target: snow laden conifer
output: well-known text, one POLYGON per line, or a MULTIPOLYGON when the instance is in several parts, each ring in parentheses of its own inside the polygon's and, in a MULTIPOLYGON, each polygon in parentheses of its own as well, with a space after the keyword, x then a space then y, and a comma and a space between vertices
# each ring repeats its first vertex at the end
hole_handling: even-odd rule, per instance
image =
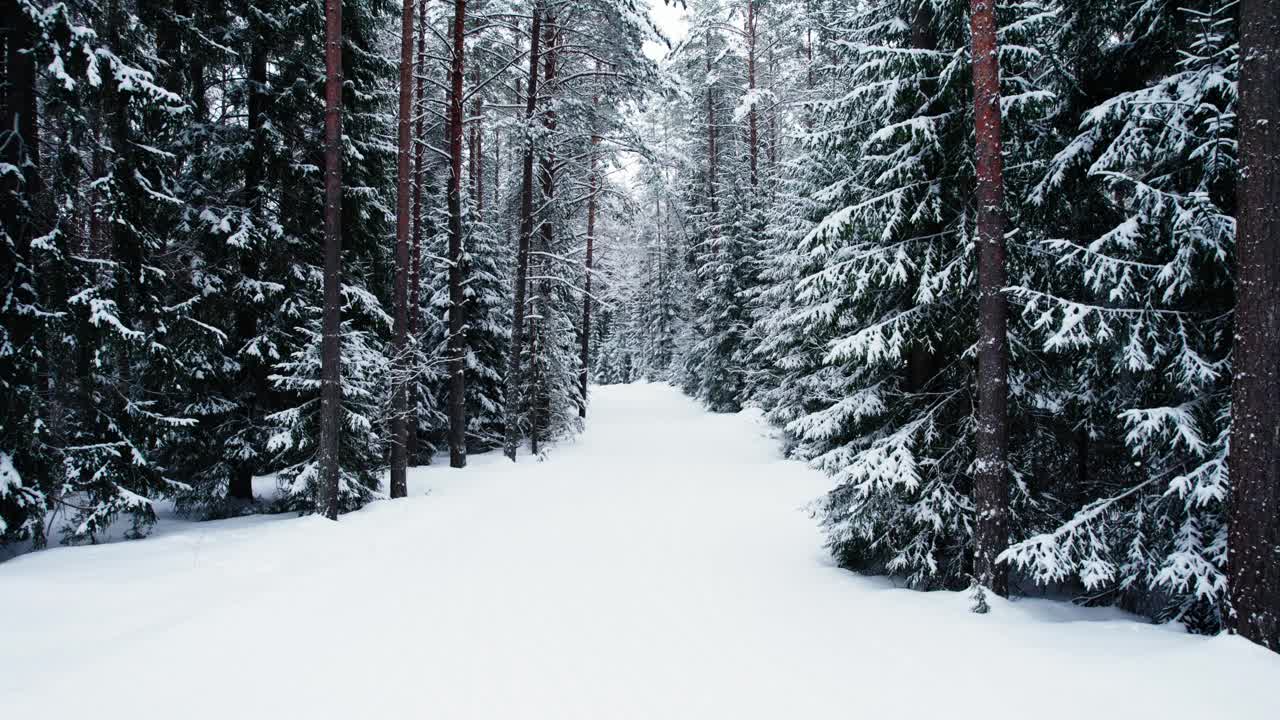
MULTIPOLYGON (((1112 59, 1093 71, 1110 76, 1116 66, 1127 67, 1138 87, 1084 109, 1076 132, 1051 161, 1029 197, 1048 217, 1041 247, 1055 267, 1042 284, 1015 288, 1025 321, 1035 329, 1037 342, 1078 384, 1066 403, 1078 426, 1081 474, 1070 491, 1064 523, 1009 548, 1004 559, 1042 584, 1079 581, 1094 602, 1121 602, 1161 619, 1179 619, 1195 630, 1215 630, 1221 625, 1226 603, 1226 522, 1232 289, 1231 272, 1235 230, 1237 37, 1234 3, 1214 2, 1192 10, 1142 2, 1127 15, 1079 16, 1076 23, 1107 18, 1112 24, 1093 37, 1096 44, 1075 51, 1112 59), (1146 64, 1131 64, 1134 48, 1145 54, 1146 64)), ((1086 85, 1104 80, 1084 73, 1076 80, 1086 85)))
MULTIPOLYGON (((13 9, 29 25, 6 47, 33 63, 33 75, 6 75, 42 92, 42 102, 19 110, 46 134, 47 161, 28 154, 26 170, 49 175, 22 187, 29 194, 20 200, 26 226, 14 249, 30 279, 5 303, 38 301, 40 309, 12 327, 22 336, 13 350, 36 353, 23 360, 40 376, 38 414, 25 417, 30 446, 6 448, 4 500, 21 499, 25 519, 4 511, 6 529, 16 519, 18 531, 2 539, 47 539, 36 523, 56 529, 67 542, 95 542, 106 535, 120 518, 128 524, 116 527, 130 537, 144 535, 155 520, 155 502, 186 488, 165 463, 165 448, 185 437, 196 421, 185 413, 184 396, 205 348, 219 348, 226 335, 195 317, 202 298, 184 282, 186 251, 177 223, 184 204, 178 184, 180 135, 192 111, 177 91, 182 83, 169 69, 175 46, 161 30, 171 26, 173 16, 121 4, 108 5, 19 3, 13 9), (24 452, 39 452, 37 464, 24 452)), ((36 148, 20 123, 16 138, 7 130, 6 147, 36 148)))
MULTIPOLYGON (((342 395, 338 501, 341 512, 351 511, 384 494, 380 486, 381 469, 385 466, 386 434, 381 424, 388 408, 390 367, 383 342, 375 332, 360 329, 363 324, 387 330, 392 322, 372 295, 357 287, 345 286, 341 343, 342 395)), ((275 373, 268 378, 274 389, 288 398, 288 406, 267 416, 274 430, 267 443, 267 450, 275 454, 282 467, 278 474, 281 505, 300 512, 317 512, 320 491, 320 461, 317 443, 319 437, 322 336, 318 303, 321 275, 317 268, 295 267, 295 272, 309 274, 313 291, 305 297, 287 300, 281 312, 295 323, 290 354, 275 366, 275 373)))
MULTIPOLYGON (((840 172, 811 196, 822 216, 798 242, 794 264, 813 270, 793 283, 793 315, 772 322, 822 341, 821 367, 813 372, 812 397, 794 397, 775 407, 800 455, 836 477, 839 484, 819 507, 831 547, 843 563, 859 570, 895 574, 920 587, 964 587, 971 557, 973 530, 972 475, 974 415, 972 346, 976 336, 976 296, 974 287, 972 126, 967 38, 963 32, 966 2, 894 2, 831 10, 841 40, 832 69, 830 99, 815 105, 817 125, 831 129, 814 137, 814 158, 829 153, 840 172)), ((1019 4, 1002 19, 1001 55, 1007 153, 1016 156, 1041 142, 1035 121, 1049 97, 1037 84, 1045 69, 1034 39, 1054 13, 1036 4, 1019 4)), ((1021 437, 1013 440, 1014 530, 1033 524, 1037 508, 1030 476, 1040 427, 1026 377, 1013 374, 1011 407, 1021 437)), ((813 362, 813 347, 794 341, 775 350, 801 369, 813 362)), ((1026 179, 1015 172, 1008 179, 1013 199, 1026 179)), ((1009 207, 1017 218, 1017 199, 1009 207)))

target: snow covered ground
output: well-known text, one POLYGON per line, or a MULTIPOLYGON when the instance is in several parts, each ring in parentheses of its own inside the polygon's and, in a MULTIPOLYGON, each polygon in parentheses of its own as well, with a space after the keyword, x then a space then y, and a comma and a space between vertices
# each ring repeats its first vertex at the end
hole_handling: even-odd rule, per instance
POLYGON ((1234 637, 1206 638, 1143 623, 1120 613, 1031 600, 995 604, 991 615, 972 615, 964 594, 912 592, 833 568, 805 505, 827 488, 828 479, 780 456, 753 414, 711 416, 666 385, 597 388, 587 433, 543 461, 476 457, 466 472, 434 467, 411 471, 411 499, 377 503, 334 524, 318 518, 259 517, 208 523, 166 522, 151 540, 37 552, 0 564, 0 718, 585 718, 1020 718, 1034 705, 1036 718, 1277 718, 1280 658, 1234 637))

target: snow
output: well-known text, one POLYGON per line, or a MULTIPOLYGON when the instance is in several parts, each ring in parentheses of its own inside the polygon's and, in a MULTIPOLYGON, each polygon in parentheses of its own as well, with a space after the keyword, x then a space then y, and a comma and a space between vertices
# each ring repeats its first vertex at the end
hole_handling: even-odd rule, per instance
POLYGON ((515 466, 498 456, 473 457, 465 472, 435 466, 411 471, 411 498, 377 503, 334 524, 316 517, 253 517, 202 524, 166 519, 151 540, 33 552, 0 565, 0 717, 191 718, 653 718, 984 717, 1274 718, 1280 657, 1232 637, 1203 638, 1106 609, 1089 610, 1042 600, 999 601, 986 616, 969 613, 965 593, 919 593, 834 568, 805 506, 830 486, 825 476, 780 456, 756 412, 712 416, 666 385, 640 385, 594 388, 589 428, 577 441, 554 448, 543 463, 524 455, 515 466))

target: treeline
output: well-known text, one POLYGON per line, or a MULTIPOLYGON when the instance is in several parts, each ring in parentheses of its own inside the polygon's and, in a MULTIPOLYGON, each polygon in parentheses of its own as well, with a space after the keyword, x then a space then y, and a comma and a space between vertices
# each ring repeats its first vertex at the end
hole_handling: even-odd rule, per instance
POLYGON ((1 3, 4 107, 0 111, 0 315, 0 544, 96 541, 114 523, 127 522, 130 536, 145 535, 163 498, 199 519, 282 509, 337 515, 381 496, 405 494, 405 466, 425 463, 439 450, 460 468, 469 453, 505 447, 507 453, 574 431, 585 408, 584 336, 592 306, 587 293, 594 215, 613 211, 611 173, 621 149, 633 147, 617 109, 648 87, 654 72, 640 45, 654 34, 644 5, 628 0, 535 0, 284 2, 9 0, 1 3), (273 473, 279 483, 273 501, 254 496, 253 478, 273 473))
POLYGON ((1088 604, 1113 604, 1202 633, 1229 627, 1271 648, 1280 647, 1280 445, 1276 435, 1280 343, 1273 305, 1277 286, 1277 113, 1276 4, 1254 0, 1098 0, 825 2, 821 0, 690 0, 690 33, 665 64, 670 94, 645 115, 670 151, 641 175, 646 198, 633 231, 645 244, 628 263, 609 268, 610 325, 601 332, 600 380, 669 379, 717 411, 757 405, 784 434, 789 453, 835 476, 836 488, 816 506, 832 551, 849 569, 898 577, 911 587, 1066 594, 1088 604))

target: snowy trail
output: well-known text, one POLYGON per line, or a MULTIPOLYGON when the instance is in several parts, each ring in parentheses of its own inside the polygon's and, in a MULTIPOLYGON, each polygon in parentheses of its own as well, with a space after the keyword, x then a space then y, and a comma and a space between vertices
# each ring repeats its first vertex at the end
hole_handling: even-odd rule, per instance
POLYGON ((1205 638, 1139 622, 1111 610, 1086 610, 1040 601, 997 603, 989 616, 971 615, 963 594, 911 592, 833 568, 805 505, 829 486, 823 476, 782 458, 751 414, 715 417, 664 385, 597 388, 588 431, 541 463, 479 456, 465 473, 436 467, 412 471, 410 500, 378 503, 335 524, 317 518, 261 517, 211 523, 169 523, 149 541, 49 550, 0 564, 0 717, 103 718, 700 718, 1021 718, 1034 703, 1037 717, 1275 718, 1280 658, 1234 638, 1205 638))

